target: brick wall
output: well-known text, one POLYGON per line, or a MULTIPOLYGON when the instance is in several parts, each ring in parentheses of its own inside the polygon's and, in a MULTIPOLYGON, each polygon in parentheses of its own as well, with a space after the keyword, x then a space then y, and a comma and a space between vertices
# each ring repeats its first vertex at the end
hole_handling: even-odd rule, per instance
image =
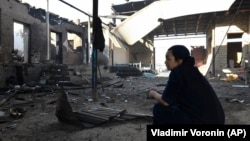
MULTIPOLYGON (((31 58, 38 53, 40 54, 40 60, 42 61, 47 59, 47 36, 46 23, 46 19, 42 19, 37 16, 46 10, 39 9, 35 9, 35 11, 33 6, 33 10, 26 4, 19 3, 15 0, 0 0, 0 11, 1 9, 0 16, 1 21, 0 24, 0 43, 1 49, 0 51, 4 52, 4 56, 0 56, 4 63, 8 63, 12 62, 11 53, 14 48, 13 30, 13 22, 19 22, 30 28, 29 56, 32 57, 28 60, 35 60, 31 58)), ((65 41, 67 38, 67 33, 68 31, 76 33, 82 38, 84 43, 85 37, 87 34, 83 27, 74 24, 68 21, 67 23, 65 19, 61 19, 62 23, 57 23, 58 21, 55 22, 53 18, 50 21, 50 30, 58 33, 62 34, 62 41, 65 41)), ((70 59, 69 55, 65 55, 67 56, 63 56, 63 60, 67 62, 67 59, 70 59)), ((65 47, 62 47, 63 51, 66 51, 65 47)), ((83 47, 85 45, 82 43, 83 47)), ((83 58, 78 58, 81 59, 83 58)))
MULTIPOLYGON (((214 22, 214 25, 211 25, 207 33, 208 49, 208 53, 210 50, 211 52, 213 47, 215 47, 215 55, 216 53, 215 60, 215 65, 214 63, 215 69, 215 74, 222 73, 222 69, 227 68, 228 68, 227 55, 227 42, 228 44, 227 35, 229 33, 245 33, 249 34, 250 22, 249 18, 250 12, 240 12, 237 16, 231 15, 224 16, 224 15, 221 16, 217 16, 214 22), (227 27, 231 26, 230 27, 230 28, 227 27)), ((211 65, 210 68, 212 70, 211 65)))
MULTIPOLYGON (((37 81, 37 79, 40 75, 40 67, 44 65, 47 66, 45 62, 47 59, 47 40, 46 19, 41 15, 45 13, 45 10, 41 9, 35 9, 34 7, 30 7, 28 4, 24 4, 20 3, 16 0, 0 0, 0 77, 0 88, 5 87, 5 82, 8 76, 12 75, 16 78, 22 78, 24 82, 28 82, 32 80, 37 81), (17 63, 13 62, 12 53, 14 49, 14 21, 22 24, 29 28, 28 54, 30 63, 36 63, 34 57, 39 55, 39 64, 35 64, 35 67, 28 66, 27 69, 29 75, 23 73, 23 77, 17 75, 17 74, 22 75, 23 71, 20 69, 16 69, 23 63, 17 63)), ((75 33, 81 37, 83 42, 85 42, 87 34, 86 28, 75 24, 63 18, 60 18, 54 15, 54 19, 50 15, 50 31, 52 31, 61 34, 61 43, 68 39, 67 36, 67 32, 75 33)), ((61 44, 62 52, 62 64, 78 64, 83 62, 83 55, 79 54, 71 53, 67 52, 66 47, 61 44)), ((84 48, 84 43, 82 43, 84 48)))

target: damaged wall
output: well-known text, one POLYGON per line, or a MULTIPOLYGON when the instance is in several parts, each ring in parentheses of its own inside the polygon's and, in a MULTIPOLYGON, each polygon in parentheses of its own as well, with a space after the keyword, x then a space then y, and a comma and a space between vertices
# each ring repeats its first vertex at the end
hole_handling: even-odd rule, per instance
MULTIPOLYGON (((24 75, 19 79, 22 79, 24 83, 32 80, 33 78, 35 82, 39 77, 41 69, 47 66, 46 63, 73 64, 82 64, 86 58, 83 58, 83 54, 86 54, 86 49, 85 45, 87 41, 87 28, 80 25, 77 25, 73 22, 52 13, 50 13, 50 33, 54 32, 58 37, 56 43, 59 49, 57 58, 50 58, 48 61, 47 48, 47 39, 46 16, 46 11, 43 9, 37 9, 34 7, 32 7, 28 4, 23 4, 16 0, 1 0, 0 3, 0 62, 1 66, 0 71, 1 75, 0 87, 4 87, 6 82, 7 77, 12 76, 16 77, 17 82, 17 75, 21 73, 24 75), (15 37, 14 24, 19 23, 24 26, 25 29, 27 29, 27 33, 23 31, 23 35, 28 37, 26 42, 27 46, 27 60, 17 61, 15 57, 13 57, 15 37), (71 52, 67 50, 69 44, 63 44, 68 42, 69 39, 67 35, 67 32, 74 33, 81 38, 80 43, 82 46, 80 50, 71 52), (30 65, 24 65, 26 64, 32 64, 30 65)), ((54 49, 52 44, 50 44, 50 57, 51 57, 54 49)))
POLYGON ((123 48, 125 47, 120 48, 114 47, 113 52, 113 65, 122 64, 129 64, 129 52, 130 48, 123 48))
MULTIPOLYGON (((243 53, 243 49, 249 47, 249 41, 244 41, 250 39, 249 37, 250 33, 249 31, 250 25, 250 12, 246 11, 243 11, 238 13, 234 18, 234 14, 229 15, 225 15, 217 16, 216 17, 212 25, 208 31, 207 37, 207 41, 208 53, 211 54, 214 47, 215 51, 214 53, 215 55, 215 61, 214 59, 215 64, 210 66, 210 70, 212 73, 213 69, 215 75, 223 73, 223 69, 231 69, 232 72, 237 72, 238 68, 242 67, 241 61, 240 63, 238 58, 242 59, 243 53), (230 56, 235 56, 235 55, 238 57, 234 58, 233 63, 234 63, 231 67, 230 62, 230 56), (248 35, 244 37, 243 35, 248 35), (237 56, 237 52, 238 52, 238 56, 237 56)), ((249 59, 248 57, 248 61, 249 63, 249 59)))
POLYGON ((154 70, 155 58, 153 55, 154 53, 154 48, 151 42, 154 40, 148 38, 147 40, 143 39, 141 41, 137 42, 133 45, 128 45, 125 47, 120 48, 114 47, 113 52, 113 57, 114 65, 125 64, 137 63, 141 63, 141 67, 146 66, 153 66, 153 68, 154 70))
POLYGON ((152 58, 153 52, 154 51, 150 49, 152 48, 146 47, 146 45, 140 42, 138 42, 134 44, 130 49, 130 63, 140 63, 141 61, 142 65, 153 64, 152 58))
POLYGON ((155 60, 153 56, 154 52, 153 41, 153 35, 151 34, 148 35, 134 44, 133 45, 129 45, 125 42, 112 33, 110 33, 110 28, 114 28, 113 26, 107 27, 103 26, 105 27, 104 34, 110 38, 105 40, 108 41, 109 41, 110 51, 110 55, 109 55, 111 59, 110 64, 113 65, 125 64, 136 63, 149 64, 154 65, 155 60))
MULTIPOLYGON (((47 54, 47 42, 46 21, 46 17, 44 17, 46 12, 42 9, 35 9, 27 4, 23 4, 18 2, 14 0, 0 0, 1 18, 1 44, 0 42, 1 48, 1 52, 4 52, 4 56, 0 56, 4 63, 12 62, 11 54, 13 49, 14 44, 13 33, 13 22, 18 22, 23 24, 28 27, 30 31, 29 40, 29 62, 33 64, 34 57, 39 53, 39 59, 42 63, 42 61, 46 60, 47 54)), ((83 40, 83 43, 87 35, 85 29, 79 25, 77 25, 72 22, 67 22, 66 19, 60 18, 56 15, 52 16, 50 13, 50 30, 61 34, 61 42, 67 40, 67 33, 69 30, 78 34, 83 40)), ((65 47, 62 47, 63 54, 61 63, 70 63, 70 53, 65 52, 65 47)))

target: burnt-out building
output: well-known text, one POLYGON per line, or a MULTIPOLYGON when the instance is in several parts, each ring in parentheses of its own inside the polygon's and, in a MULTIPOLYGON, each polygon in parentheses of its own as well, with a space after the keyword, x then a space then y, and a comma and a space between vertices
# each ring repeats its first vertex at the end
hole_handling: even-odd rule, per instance
MULTIPOLYGON (((129 2, 119 5, 112 5, 114 19, 122 19, 119 24, 114 20, 112 24, 103 24, 105 40, 105 48, 104 52, 109 58, 109 65, 114 66, 122 64, 143 65, 149 65, 155 70, 155 57, 154 38, 163 36, 167 37, 197 35, 205 35, 207 40, 205 51, 193 53, 198 59, 197 66, 202 66, 206 72, 210 72, 214 74, 223 74, 225 69, 229 69, 229 73, 235 73, 240 68, 244 67, 248 71, 250 60, 249 52, 250 28, 249 12, 250 4, 248 0, 223 1, 229 5, 226 10, 213 11, 213 7, 207 12, 199 13, 196 12, 188 14, 184 13, 180 17, 173 12, 165 12, 169 9, 165 9, 158 3, 165 3, 168 8, 168 1, 144 0, 145 1, 129 2), (163 13, 167 14, 167 18, 158 18, 163 13), (121 35, 118 33, 126 33, 121 35), (200 55, 206 55, 201 57, 200 55)), ((75 23, 52 13, 49 14, 49 22, 46 21, 47 14, 44 9, 38 9, 27 4, 19 2, 18 0, 0 0, 0 64, 0 86, 5 86, 5 79, 11 76, 19 76, 21 83, 32 79, 37 80, 41 72, 42 67, 52 63, 69 65, 74 64, 82 64, 90 62, 90 53, 87 24, 81 25, 79 21, 75 23)), ((170 1, 177 6, 181 6, 186 9, 184 4, 179 4, 175 1, 170 1)))
MULTIPOLYGON (((228 73, 238 73, 238 69, 245 69, 245 75, 249 74, 250 52, 250 30, 250 4, 249 0, 214 1, 207 1, 205 6, 203 2, 194 0, 186 1, 182 3, 178 3, 178 0, 172 1, 144 0, 146 1, 131 2, 121 5, 116 5, 112 6, 117 15, 132 15, 123 21, 114 31, 121 38, 128 43, 133 44, 140 37, 147 37, 148 35, 152 35, 156 38, 161 37, 171 37, 184 36, 205 35, 206 39, 206 52, 199 53, 199 55, 206 55, 203 57, 198 57, 196 52, 196 58, 202 58, 203 73, 206 74, 209 72, 215 75, 220 74, 220 75, 228 73), (134 29, 136 31, 130 36, 122 33, 132 33, 134 29), (188 6, 193 4, 194 9, 188 6), (222 8, 216 10, 220 5, 222 8), (131 26, 131 25, 138 26, 135 28, 131 26), (202 9, 208 9, 206 12, 202 9), (184 12, 179 15, 178 12, 184 12), (143 22, 149 23, 144 25, 143 22), (184 3, 188 4, 186 7, 184 3), (198 2, 196 3, 191 3, 192 2, 198 2)), ((154 54, 153 50, 151 54, 154 54)))
POLYGON ((33 7, 26 3, 22 3, 17 0, 1 0, 0 3, 0 70, 0 86, 4 88, 6 79, 11 76, 14 77, 21 77, 23 82, 32 80, 37 80, 40 74, 42 68, 52 63, 57 64, 83 64, 87 62, 88 51, 87 47, 87 30, 79 21, 76 23, 52 13, 47 14, 47 11, 43 9, 33 7))

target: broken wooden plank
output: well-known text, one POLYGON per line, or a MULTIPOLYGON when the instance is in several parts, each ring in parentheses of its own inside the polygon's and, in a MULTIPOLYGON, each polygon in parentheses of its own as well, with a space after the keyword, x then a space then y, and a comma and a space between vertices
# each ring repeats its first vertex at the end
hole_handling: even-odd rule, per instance
POLYGON ((95 108, 88 110, 91 111, 96 111, 101 112, 102 111, 107 112, 111 112, 116 113, 122 111, 122 110, 110 108, 106 108, 103 107, 99 108, 95 108))
POLYGON ((149 115, 132 114, 126 113, 124 114, 123 114, 119 117, 115 118, 118 119, 120 119, 129 120, 141 118, 147 118, 151 119, 153 117, 149 115))
POLYGON ((115 115, 110 117, 110 119, 114 119, 123 115, 126 111, 127 110, 123 110, 121 111, 115 115))
POLYGON ((82 79, 83 79, 89 83, 87 84, 93 84, 83 75, 81 75, 82 79))
POLYGON ((74 112, 82 115, 85 115, 90 117, 99 119, 104 120, 109 120, 109 116, 101 116, 96 113, 91 112, 87 111, 84 111, 80 112, 74 112))
POLYGON ((124 120, 129 120, 139 118, 150 118, 151 120, 152 116, 153 115, 139 114, 135 114, 127 113, 127 111, 125 110, 120 110, 108 108, 98 108, 89 110, 91 112, 97 115, 102 116, 109 116, 111 120, 121 120, 119 121, 124 120))
POLYGON ((110 118, 100 117, 99 115, 99 117, 93 114, 82 113, 74 112, 74 113, 79 120, 83 123, 87 123, 91 124, 98 125, 102 124, 110 120, 108 119, 110 118))
POLYGON ((108 87, 120 82, 122 80, 118 80, 116 79, 114 80, 107 82, 109 83, 104 83, 104 87, 108 87))
POLYGON ((101 110, 96 109, 98 110, 89 110, 90 112, 103 117, 109 117, 110 120, 114 119, 114 118, 119 116, 125 113, 126 111, 127 113, 126 109, 122 110, 117 110, 107 109, 109 110, 105 109, 99 109, 101 110))
POLYGON ((0 102, 0 106, 1 106, 8 101, 9 101, 10 98, 14 96, 14 95, 18 93, 18 91, 16 90, 13 92, 9 93, 7 97, 3 98, 0 102))

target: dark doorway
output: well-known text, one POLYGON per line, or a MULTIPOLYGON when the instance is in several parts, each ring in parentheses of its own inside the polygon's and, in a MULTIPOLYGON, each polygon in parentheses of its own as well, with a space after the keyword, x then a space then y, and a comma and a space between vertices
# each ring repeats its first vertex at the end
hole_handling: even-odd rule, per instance
POLYGON ((241 63, 242 55, 242 42, 229 42, 227 45, 227 57, 228 67, 233 68, 231 67, 238 68, 239 68, 241 63))

